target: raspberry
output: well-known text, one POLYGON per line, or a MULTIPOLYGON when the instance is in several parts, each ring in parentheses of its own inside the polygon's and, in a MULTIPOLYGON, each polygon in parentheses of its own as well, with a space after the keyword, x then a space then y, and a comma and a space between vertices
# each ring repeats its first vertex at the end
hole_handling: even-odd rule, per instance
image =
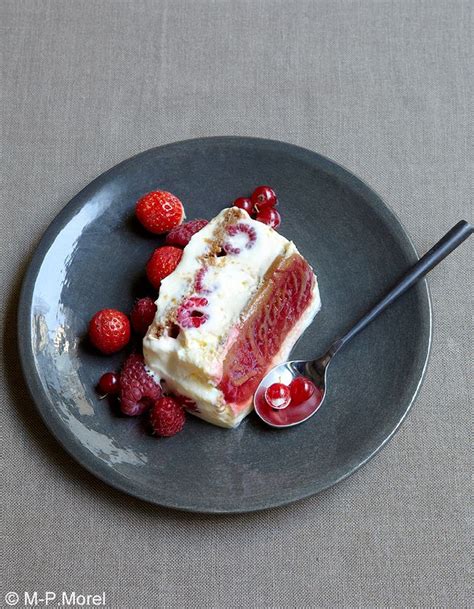
POLYGON ((135 213, 138 219, 143 226, 152 233, 159 234, 166 232, 182 223, 185 216, 183 206, 180 200, 172 194, 166 191, 154 191, 145 195, 137 201, 135 213))
POLYGON ((170 397, 163 397, 156 401, 150 413, 150 419, 151 425, 155 434, 164 437, 170 437, 178 433, 183 429, 185 422, 185 413, 183 409, 176 400, 170 397))
POLYGON ((208 305, 208 300, 203 297, 190 297, 180 306, 177 312, 177 321, 182 328, 197 328, 206 322, 209 317, 207 313, 200 310, 208 305))
POLYGON ((158 289, 163 279, 174 271, 181 259, 182 255, 182 250, 173 246, 164 246, 159 248, 155 249, 146 266, 146 274, 151 284, 157 289, 158 289))
POLYGON ((140 335, 143 336, 146 334, 148 328, 152 322, 157 309, 156 305, 151 298, 147 297, 136 300, 130 316, 133 329, 140 335))
POLYGON ((103 353, 107 354, 111 354, 116 352, 123 348, 130 340, 130 323, 126 315, 118 310, 110 309, 104 309, 97 312, 90 321, 89 326, 89 338, 92 344, 103 353))
POLYGON ((147 372, 144 365, 143 357, 139 354, 133 353, 128 357, 123 366, 120 378, 120 398, 121 409, 122 413, 132 417, 141 414, 151 407, 154 402, 160 398, 162 393, 160 385, 147 372))
MULTIPOLYGON (((256 232, 254 228, 247 224, 241 223, 237 223, 239 224, 232 225, 227 228, 227 232, 230 236, 234 236, 240 233, 247 234, 248 240, 244 247, 249 250, 254 244, 256 240, 256 232)), ((241 249, 232 245, 228 242, 225 242, 222 247, 227 254, 239 254, 241 251, 241 249)))
POLYGON ((172 229, 166 237, 166 244, 184 247, 188 244, 193 235, 199 231, 207 225, 208 221, 204 219, 196 219, 188 222, 184 223, 179 226, 172 229))

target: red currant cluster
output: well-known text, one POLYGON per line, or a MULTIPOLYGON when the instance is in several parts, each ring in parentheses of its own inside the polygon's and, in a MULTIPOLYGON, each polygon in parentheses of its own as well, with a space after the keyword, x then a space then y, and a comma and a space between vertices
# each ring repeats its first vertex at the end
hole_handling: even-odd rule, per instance
POLYGON ((281 217, 279 213, 274 207, 279 203, 275 192, 270 186, 260 186, 255 189, 250 198, 240 197, 235 200, 233 205, 247 212, 253 218, 276 229, 281 224, 281 217))

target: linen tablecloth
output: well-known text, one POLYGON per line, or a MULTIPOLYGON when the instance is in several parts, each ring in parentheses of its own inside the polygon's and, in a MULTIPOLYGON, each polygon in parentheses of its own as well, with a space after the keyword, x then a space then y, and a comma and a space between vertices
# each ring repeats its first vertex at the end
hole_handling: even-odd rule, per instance
POLYGON ((402 428, 378 456, 348 480, 322 494, 287 507, 248 515, 219 517, 185 514, 149 506, 111 489, 80 468, 56 443, 37 416, 20 373, 15 338, 15 318, 20 280, 42 232, 68 200, 100 173, 135 153, 160 144, 200 136, 235 134, 279 139, 310 148, 341 163, 370 184, 397 213, 422 253, 463 216, 472 221, 472 70, 472 2, 429 0, 384 1, 210 0, 3 0, 0 5, 2 64, 2 312, 5 322, 3 380, 1 389, 4 466, 3 508, 5 559, 1 606, 7 592, 19 593, 21 607, 25 591, 105 595, 107 608, 132 609, 159 607, 468 607, 471 603, 468 579, 470 566, 469 535, 472 325, 472 239, 432 272, 429 280, 434 306, 434 333, 431 360, 420 396, 402 428))

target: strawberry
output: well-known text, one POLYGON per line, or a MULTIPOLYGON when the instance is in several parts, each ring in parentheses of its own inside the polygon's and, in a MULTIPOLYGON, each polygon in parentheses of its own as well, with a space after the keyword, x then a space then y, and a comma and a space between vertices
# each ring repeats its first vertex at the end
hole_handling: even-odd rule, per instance
POLYGON ((155 402, 150 412, 150 419, 151 425, 155 434, 164 437, 169 437, 175 435, 183 429, 185 422, 185 413, 183 409, 177 401, 170 397, 162 397, 155 402))
POLYGON ((158 290, 163 279, 174 271, 181 259, 183 253, 181 249, 171 246, 165 246, 155 249, 146 266, 146 274, 151 284, 158 290))
POLYGON ((161 234, 166 232, 182 223, 185 216, 183 206, 180 200, 172 194, 166 191, 154 191, 145 195, 137 201, 135 213, 138 219, 143 226, 152 233, 161 234))
POLYGON ((188 244, 192 236, 203 228, 208 224, 208 221, 204 219, 196 219, 184 223, 172 229, 166 237, 166 244, 184 247, 188 244))
POLYGON ((111 309, 104 309, 97 312, 90 321, 89 326, 89 338, 92 344, 103 353, 107 354, 111 354, 120 350, 129 342, 131 333, 129 320, 125 314, 117 310, 111 309))

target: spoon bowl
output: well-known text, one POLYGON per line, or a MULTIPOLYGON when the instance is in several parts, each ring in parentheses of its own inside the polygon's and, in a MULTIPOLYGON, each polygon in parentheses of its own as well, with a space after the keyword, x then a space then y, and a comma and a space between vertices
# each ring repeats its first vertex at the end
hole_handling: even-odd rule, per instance
POLYGON ((270 426, 281 428, 294 426, 307 420, 319 410, 325 398, 327 369, 331 359, 331 355, 327 354, 313 361, 297 360, 285 362, 271 369, 260 383, 254 397, 254 407, 259 417, 270 426), (290 384, 292 380, 303 375, 308 378, 314 383, 316 390, 309 399, 296 406, 290 405, 283 409, 275 409, 268 405, 265 399, 265 390, 274 383, 290 384))

